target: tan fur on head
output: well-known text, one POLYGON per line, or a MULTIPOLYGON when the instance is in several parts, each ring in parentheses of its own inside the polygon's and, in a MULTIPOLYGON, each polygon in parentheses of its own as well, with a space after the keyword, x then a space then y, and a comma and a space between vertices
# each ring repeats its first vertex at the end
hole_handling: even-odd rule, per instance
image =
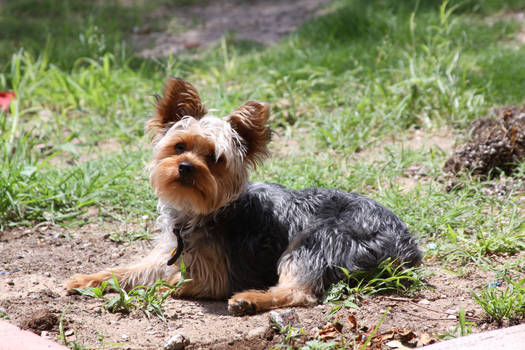
POLYGON ((235 199, 242 193, 248 179, 248 170, 261 162, 268 152, 267 147, 270 137, 270 129, 266 126, 269 110, 268 104, 255 101, 248 101, 224 119, 205 115, 206 111, 202 105, 198 94, 191 84, 179 79, 171 79, 167 81, 164 96, 158 103, 156 116, 147 123, 155 134, 154 139, 154 155, 151 165, 151 183, 158 197, 179 211, 190 216, 208 214, 216 210, 235 199), (191 166, 193 172, 189 177, 180 174, 181 164, 191 166), (184 145, 184 152, 177 152, 177 145, 184 145))
POLYGON ((248 170, 244 160, 246 151, 239 136, 226 121, 210 116, 206 116, 198 120, 187 116, 175 124, 157 141, 152 162, 150 180, 157 196, 181 212, 191 216, 198 214, 209 214, 237 197, 243 190, 248 178, 248 170), (190 177, 180 176, 180 167, 182 163, 190 164, 193 168, 193 172, 190 177), (177 152, 177 147, 183 146, 185 152, 177 152))
POLYGON ((157 99, 156 110, 156 115, 147 122, 146 127, 155 139, 159 134, 164 134, 169 126, 179 121, 186 116, 190 116, 198 120, 208 112, 203 104, 200 97, 193 85, 179 78, 170 77, 166 82, 164 90, 163 97, 157 99))

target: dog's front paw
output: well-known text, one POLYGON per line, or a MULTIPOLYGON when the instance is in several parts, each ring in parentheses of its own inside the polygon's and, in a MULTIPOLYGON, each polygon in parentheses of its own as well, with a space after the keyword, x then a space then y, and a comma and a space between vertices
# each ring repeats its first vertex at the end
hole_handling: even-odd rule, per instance
POLYGON ((256 305, 251 302, 250 301, 239 298, 232 297, 228 302, 228 308, 229 312, 236 316, 251 315, 255 314, 256 312, 256 305))
POLYGON ((69 280, 65 282, 65 287, 68 294, 78 294, 77 287, 82 289, 92 287, 96 287, 100 285, 103 281, 109 279, 112 275, 105 273, 97 273, 95 274, 89 274, 91 275, 83 274, 76 274, 72 276, 69 280))

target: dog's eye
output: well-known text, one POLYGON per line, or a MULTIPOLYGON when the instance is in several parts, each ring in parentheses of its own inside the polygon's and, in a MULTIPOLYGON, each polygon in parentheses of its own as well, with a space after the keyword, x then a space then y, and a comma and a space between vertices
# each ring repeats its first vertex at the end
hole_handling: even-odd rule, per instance
POLYGON ((213 153, 208 156, 208 161, 213 164, 218 164, 223 162, 224 160, 224 156, 221 155, 218 159, 217 156, 215 153, 213 153))
POLYGON ((177 143, 174 147, 176 154, 181 154, 185 152, 186 148, 185 144, 183 143, 177 143))

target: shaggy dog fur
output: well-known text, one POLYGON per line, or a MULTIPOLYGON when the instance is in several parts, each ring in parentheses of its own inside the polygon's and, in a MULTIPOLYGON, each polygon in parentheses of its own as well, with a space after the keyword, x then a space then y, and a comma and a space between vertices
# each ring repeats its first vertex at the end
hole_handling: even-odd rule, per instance
POLYGON ((224 119, 208 115, 199 95, 190 83, 171 77, 166 83, 164 94, 157 102, 156 115, 146 124, 153 135, 154 155, 150 166, 151 184, 159 200, 159 223, 162 232, 152 253, 134 266, 110 269, 88 275, 75 275, 66 284, 68 291, 97 285, 115 275, 124 288, 152 284, 160 278, 174 285, 182 278, 179 264, 181 257, 187 267, 189 282, 183 284, 178 293, 182 297, 229 299, 228 308, 235 315, 249 314, 274 308, 315 303, 331 284, 343 278, 340 266, 352 271, 372 269, 389 257, 407 267, 421 263, 421 253, 406 226, 397 216, 377 202, 362 195, 329 189, 290 190, 276 184, 248 183, 248 172, 266 157, 270 133, 267 123, 269 108, 265 103, 250 100, 224 119))

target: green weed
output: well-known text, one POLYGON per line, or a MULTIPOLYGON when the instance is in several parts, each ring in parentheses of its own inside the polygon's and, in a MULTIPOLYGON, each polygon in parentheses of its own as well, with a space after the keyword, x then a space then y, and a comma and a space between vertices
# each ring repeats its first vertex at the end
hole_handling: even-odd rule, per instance
POLYGON ((288 326, 282 327, 279 331, 281 338, 281 343, 276 345, 271 348, 274 349, 284 349, 291 350, 296 348, 295 345, 298 340, 302 335, 306 335, 306 332, 302 328, 298 329, 290 325, 286 325, 288 326))
POLYGON ((0 319, 7 320, 11 319, 10 318, 6 311, 4 310, 0 310, 0 319))
POLYGON ((69 307, 69 304, 62 312, 60 317, 59 320, 59 333, 57 336, 64 344, 66 346, 70 349, 75 350, 85 350, 86 348, 85 346, 81 344, 76 341, 72 341, 72 342, 68 340, 64 330, 64 318, 67 311, 69 307))
POLYGON ((515 282, 507 278, 505 280, 509 285, 504 289, 500 289, 496 287, 489 287, 483 290, 478 295, 475 291, 471 291, 475 301, 482 307, 491 320, 501 324, 503 320, 507 320, 513 323, 517 323, 525 317, 525 279, 515 282))
POLYGON ((473 322, 466 320, 466 314, 464 309, 460 309, 458 315, 458 325, 452 330, 448 333, 444 334, 438 334, 437 337, 446 340, 451 339, 468 335, 472 333, 472 329, 471 326, 477 325, 473 322))
POLYGON ((168 284, 164 281, 160 280, 149 286, 137 286, 128 292, 120 287, 117 279, 113 274, 113 278, 107 281, 103 281, 99 287, 81 288, 76 289, 80 294, 96 298, 105 300, 104 308, 110 312, 115 313, 115 312, 128 313, 132 310, 142 310, 147 317, 156 316, 165 321, 162 307, 167 298, 175 293, 180 288, 182 284, 188 281, 184 277, 186 272, 184 263, 181 261, 180 265, 182 276, 181 280, 174 286, 168 284), (116 292, 118 295, 109 299, 104 295, 108 292, 116 292))
POLYGON ((350 272, 346 268, 338 267, 344 273, 344 279, 334 285, 328 290, 323 299, 324 303, 338 303, 333 312, 344 306, 358 308, 359 303, 358 298, 362 296, 368 296, 387 292, 394 293, 407 293, 411 291, 423 288, 424 284, 420 278, 420 270, 416 268, 404 268, 394 261, 387 259, 380 264, 377 268, 370 271, 362 271, 350 272))

